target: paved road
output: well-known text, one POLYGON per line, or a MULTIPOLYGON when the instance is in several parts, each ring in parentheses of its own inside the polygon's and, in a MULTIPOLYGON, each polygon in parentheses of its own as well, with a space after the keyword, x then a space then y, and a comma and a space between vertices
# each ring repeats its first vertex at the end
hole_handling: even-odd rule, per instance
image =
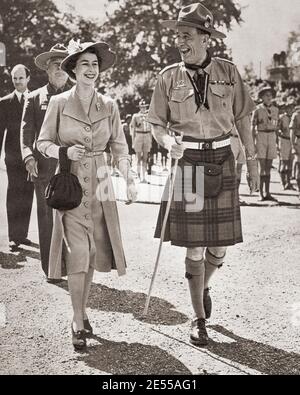
MULTIPOLYGON (((125 249, 128 265, 128 274, 120 279, 116 274, 108 275, 97 274, 93 285, 89 310, 90 318, 95 327, 96 337, 89 342, 88 353, 74 354, 71 344, 70 333, 71 308, 66 285, 59 287, 45 284, 41 274, 38 249, 28 248, 15 254, 8 252, 5 206, 6 174, 0 170, 0 200, 1 204, 0 217, 0 337, 0 374, 101 374, 105 373, 172 374, 300 374, 300 226, 299 207, 242 207, 244 243, 229 249, 226 264, 218 273, 212 285, 212 294, 214 306, 213 315, 209 323, 210 346, 205 350, 194 348, 188 342, 189 320, 192 314, 184 274, 184 250, 164 244, 161 264, 154 290, 148 319, 143 319, 141 315, 153 268, 158 243, 152 237, 159 206, 140 204, 129 206, 119 203, 120 216, 125 249)), ((30 238, 37 243, 36 217, 34 213, 30 229, 30 238)))

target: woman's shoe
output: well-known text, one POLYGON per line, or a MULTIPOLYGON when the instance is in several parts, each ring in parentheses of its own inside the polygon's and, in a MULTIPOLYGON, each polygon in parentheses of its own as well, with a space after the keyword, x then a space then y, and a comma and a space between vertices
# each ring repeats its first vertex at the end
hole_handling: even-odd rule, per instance
POLYGON ((83 320, 84 328, 84 332, 85 330, 86 335, 93 335, 93 329, 88 319, 84 319, 86 320, 83 320))
POLYGON ((86 345, 86 335, 85 330, 80 330, 75 332, 73 328, 73 323, 71 324, 72 336, 72 343, 74 347, 75 350, 78 351, 85 349, 86 345))

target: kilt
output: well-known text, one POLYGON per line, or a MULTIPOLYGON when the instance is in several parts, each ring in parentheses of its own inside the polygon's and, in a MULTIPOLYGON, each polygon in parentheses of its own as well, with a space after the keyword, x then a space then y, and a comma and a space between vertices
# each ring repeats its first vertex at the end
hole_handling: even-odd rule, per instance
MULTIPOLYGON (((190 161, 204 162, 222 165, 222 170, 223 182, 222 189, 217 197, 205 197, 203 203, 203 209, 196 212, 186 212, 186 203, 184 199, 176 199, 177 192, 173 193, 171 207, 169 215, 165 234, 164 241, 171 241, 172 245, 190 248, 199 247, 223 247, 237 244, 243 241, 242 234, 238 187, 236 180, 235 161, 231 148, 228 146, 214 150, 195 150, 189 149, 185 150, 184 156, 178 163, 178 169, 175 180, 175 186, 174 191, 178 191, 178 188, 182 188, 182 192, 186 192, 186 186, 191 184, 188 179, 186 184, 186 173, 183 169, 187 166, 192 166, 190 161)), ((154 237, 160 239, 164 215, 166 209, 169 190, 170 181, 168 179, 161 204, 154 237)))

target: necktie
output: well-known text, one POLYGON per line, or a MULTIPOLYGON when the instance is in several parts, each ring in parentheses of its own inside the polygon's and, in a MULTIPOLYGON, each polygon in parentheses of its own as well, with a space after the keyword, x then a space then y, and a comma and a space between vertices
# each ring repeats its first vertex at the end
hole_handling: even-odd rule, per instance
POLYGON ((24 94, 21 95, 20 103, 22 107, 23 108, 25 100, 24 98, 24 94))
POLYGON ((203 104, 208 110, 209 108, 207 98, 207 94, 209 79, 209 75, 203 70, 211 63, 211 57, 208 52, 205 60, 202 65, 189 64, 185 64, 186 68, 196 71, 192 79, 188 73, 187 73, 190 80, 193 86, 195 94, 195 100, 197 107, 196 113, 203 104))

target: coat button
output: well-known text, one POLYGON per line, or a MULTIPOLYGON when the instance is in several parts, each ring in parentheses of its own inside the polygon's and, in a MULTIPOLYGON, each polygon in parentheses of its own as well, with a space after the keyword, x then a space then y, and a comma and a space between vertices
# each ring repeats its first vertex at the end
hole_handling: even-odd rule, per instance
POLYGON ((86 126, 85 129, 88 133, 91 129, 89 126, 86 126))
POLYGON ((87 169, 89 169, 89 164, 87 163, 86 162, 83 166, 87 169))
POLYGON ((89 181, 89 177, 85 177, 84 180, 85 183, 88 183, 89 181))
POLYGON ((84 216, 86 220, 90 220, 91 218, 92 217, 88 214, 87 214, 84 216))
POLYGON ((84 207, 88 208, 88 204, 89 206, 88 202, 84 202, 84 207))
POLYGON ((87 190, 83 190, 85 191, 83 192, 85 196, 88 196, 88 191, 87 190))
POLYGON ((91 141, 90 138, 87 137, 83 140, 87 143, 89 143, 91 141))

